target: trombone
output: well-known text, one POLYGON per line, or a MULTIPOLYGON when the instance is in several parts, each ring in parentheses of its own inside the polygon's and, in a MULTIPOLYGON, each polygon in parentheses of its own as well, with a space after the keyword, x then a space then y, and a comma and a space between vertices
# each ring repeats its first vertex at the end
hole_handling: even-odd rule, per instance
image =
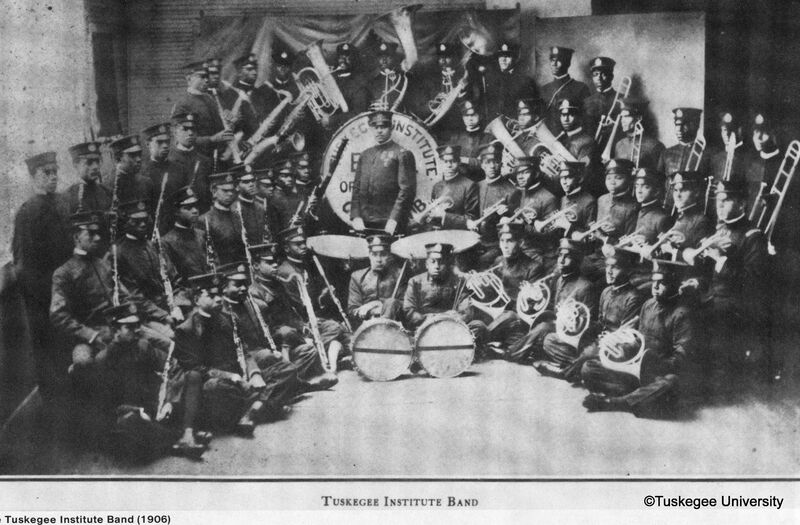
POLYGON ((763 231, 767 235, 769 253, 775 255, 775 248, 771 240, 776 224, 778 215, 781 209, 787 190, 796 170, 800 156, 800 141, 795 140, 790 143, 768 195, 763 195, 768 183, 762 182, 759 192, 750 215, 751 222, 758 212, 758 220, 755 226, 763 231), (767 216, 769 202, 774 202, 768 221, 764 222, 767 216))
MULTIPOLYGON (((620 119, 619 112, 616 118, 612 118, 613 113, 621 106, 621 100, 629 95, 631 84, 631 77, 624 77, 620 80, 620 84, 618 89, 607 114, 601 115, 595 135, 595 142, 599 142, 603 129, 613 124, 615 130, 620 119)), ((609 138, 613 143, 613 132, 609 138)))

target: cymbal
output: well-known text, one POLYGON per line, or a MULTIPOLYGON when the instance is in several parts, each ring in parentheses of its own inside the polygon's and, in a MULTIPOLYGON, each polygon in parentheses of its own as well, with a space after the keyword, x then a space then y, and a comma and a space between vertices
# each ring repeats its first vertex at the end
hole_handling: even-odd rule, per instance
POLYGON ((339 259, 367 259, 369 251, 366 239, 359 237, 340 235, 318 235, 307 238, 307 244, 312 250, 319 255, 339 259))
POLYGON ((480 242, 480 237, 478 233, 467 230, 433 230, 435 231, 425 232, 405 237, 394 242, 391 246, 391 252, 400 257, 408 259, 425 259, 427 255, 425 248, 425 244, 438 243, 445 243, 453 245, 455 254, 468 250, 476 245, 480 242))

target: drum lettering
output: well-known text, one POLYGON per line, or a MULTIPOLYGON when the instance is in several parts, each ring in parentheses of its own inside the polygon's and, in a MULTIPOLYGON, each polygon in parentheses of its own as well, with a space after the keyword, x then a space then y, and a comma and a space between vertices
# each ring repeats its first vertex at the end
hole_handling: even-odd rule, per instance
MULTIPOLYGON (((408 137, 410 137, 412 132, 412 128, 409 126, 407 127, 406 127, 404 135, 408 137)), ((416 131, 415 128, 413 131, 417 132, 416 131)))
POLYGON ((437 171, 435 167, 431 167, 433 168, 427 168, 426 171, 426 176, 430 178, 433 178, 437 176, 437 171))
POLYGON ((416 212, 420 212, 424 210, 427 207, 425 202, 418 198, 416 198, 412 205, 412 207, 416 212))
POLYGON ((350 173, 355 173, 355 171, 359 161, 361 153, 359 152, 355 152, 351 154, 350 163, 350 173))
POLYGON ((394 131, 398 132, 399 133, 404 133, 406 127, 403 123, 396 119, 394 121, 394 131))
POLYGON ((428 159, 433 157, 433 150, 431 149, 426 149, 428 150, 424 150, 422 153, 424 159, 428 159))
POLYGON ((351 193, 354 185, 354 181, 341 181, 339 184, 340 191, 343 193, 351 193))
POLYGON ((342 207, 342 210, 344 214, 349 215, 351 206, 351 201, 348 201, 344 203, 342 207))

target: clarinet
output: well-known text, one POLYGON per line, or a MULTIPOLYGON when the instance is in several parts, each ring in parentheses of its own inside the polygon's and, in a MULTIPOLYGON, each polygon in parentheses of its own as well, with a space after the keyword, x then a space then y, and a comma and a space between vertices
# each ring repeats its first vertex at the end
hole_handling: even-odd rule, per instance
POLYGON ((214 262, 216 258, 213 246, 213 242, 211 236, 211 232, 208 221, 208 217, 205 217, 206 239, 206 259, 207 265, 212 272, 216 272, 216 266, 215 262, 214 262))
POLYGON ((249 379, 248 376, 243 344, 239 334, 239 324, 235 314, 229 305, 227 308, 231 317, 232 325, 232 333, 234 342, 236 346, 237 360, 241 368, 243 376, 245 380, 249 379))
POLYGON ((254 311, 262 332, 267 340, 268 344, 275 353, 279 351, 266 322, 260 310, 257 306, 252 296, 248 289, 247 298, 254 311))
POLYGON ((253 269, 252 256, 250 252, 250 247, 249 243, 247 239, 247 234, 243 216, 240 203, 238 201, 234 207, 237 215, 239 219, 241 228, 240 233, 241 239, 243 243, 245 250, 246 260, 248 264, 251 281, 252 283, 255 279, 255 277, 253 269))
POLYGON ((152 235, 151 240, 155 242, 159 233, 159 224, 160 216, 168 175, 168 171, 165 171, 163 175, 157 206, 155 211, 153 231, 152 235))
POLYGON ((119 306, 120 302, 119 287, 120 289, 118 264, 118 253, 116 241, 118 225, 118 216, 119 204, 118 189, 119 173, 115 178, 112 197, 111 211, 110 240, 112 252, 112 261, 114 280, 113 284, 112 305, 119 306))
POLYGON ((175 347, 175 342, 171 340, 161 377, 162 381, 159 389, 158 400, 158 405, 156 413, 156 420, 160 421, 164 419, 162 413, 166 400, 167 388, 169 377, 169 371, 175 347))
POLYGON ((159 272, 163 283, 165 294, 170 312, 174 312, 177 308, 174 296, 174 290, 168 274, 162 239, 156 226, 154 230, 156 240, 156 244, 159 263, 159 272))

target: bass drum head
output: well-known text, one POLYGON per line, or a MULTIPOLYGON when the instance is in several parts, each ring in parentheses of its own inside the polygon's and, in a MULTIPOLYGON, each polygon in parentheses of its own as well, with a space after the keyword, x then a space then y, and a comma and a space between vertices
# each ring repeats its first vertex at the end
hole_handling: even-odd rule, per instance
POLYGON ((442 316, 427 321, 418 328, 415 339, 415 346, 419 362, 431 376, 439 378, 450 378, 455 377, 466 371, 473 361, 475 352, 475 345, 473 335, 465 323, 459 319, 448 316, 442 316))
POLYGON ((352 339, 352 347, 353 361, 356 368, 362 375, 373 381, 389 381, 395 379, 408 370, 412 362, 413 348, 411 339, 400 323, 387 319, 373 319, 365 322, 357 329, 352 339))

